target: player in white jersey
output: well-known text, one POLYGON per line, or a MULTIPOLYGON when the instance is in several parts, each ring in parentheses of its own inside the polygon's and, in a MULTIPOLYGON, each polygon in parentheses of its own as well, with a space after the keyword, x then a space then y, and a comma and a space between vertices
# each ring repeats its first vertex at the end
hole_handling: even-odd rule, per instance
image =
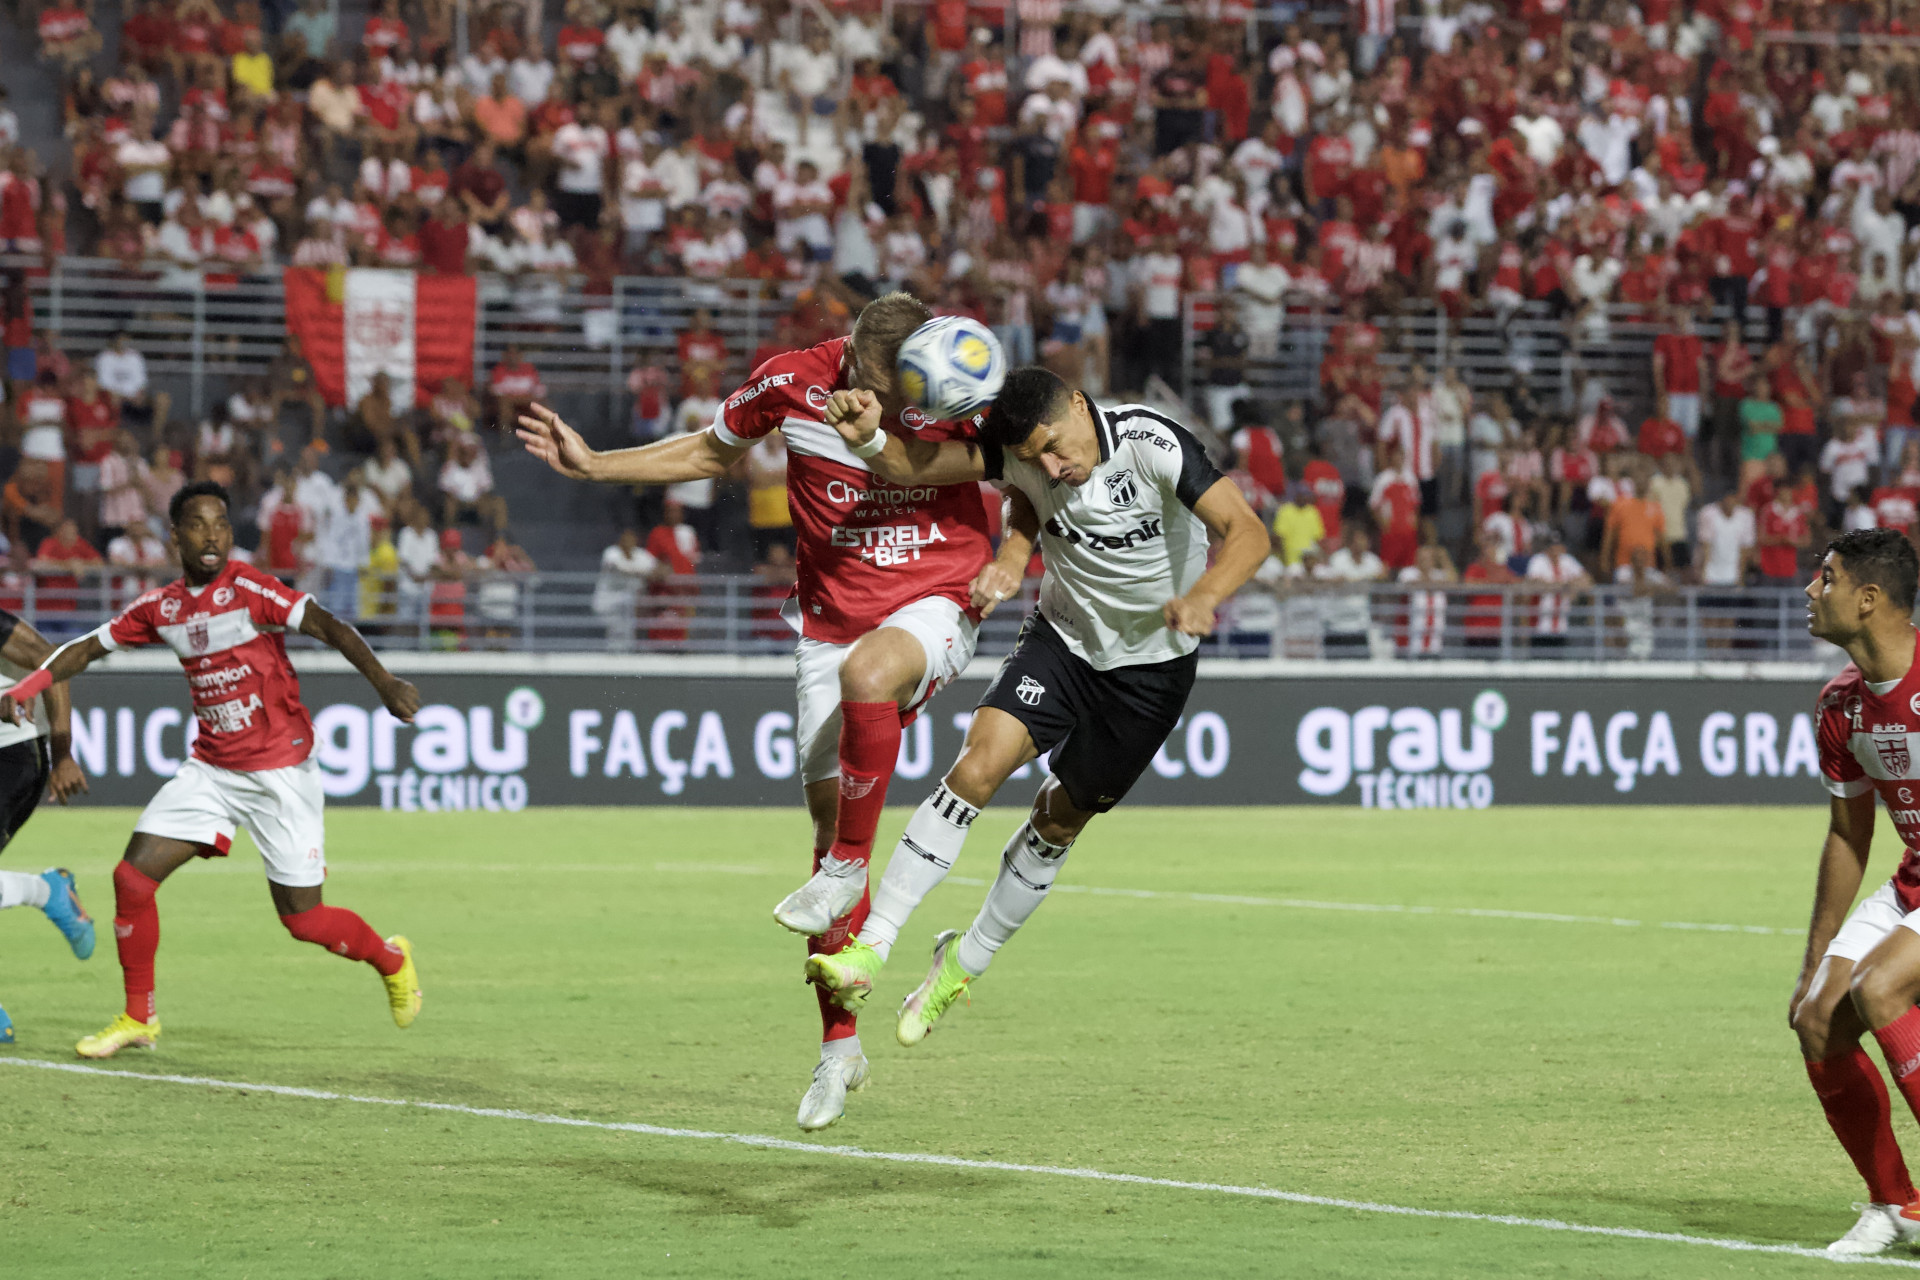
MULTIPOLYGON (((5 849, 13 837, 35 811, 43 795, 64 805, 72 795, 88 790, 84 775, 70 754, 70 702, 67 684, 53 685, 36 700, 26 720, 0 719, 0 851, 5 849)), ((78 899, 71 873, 58 867, 39 874, 0 870, 0 909, 21 906, 38 907, 58 927, 79 959, 89 958, 95 946, 94 925, 78 899)), ((31 625, 0 608, 0 675, 9 683, 22 677, 54 649, 31 625)), ((9 1015, 0 1007, 0 1044, 14 1042, 15 1035, 9 1015)))
MULTIPOLYGON (((1006 845, 999 873, 970 929, 939 934, 929 976, 902 1006, 895 1033, 902 1044, 916 1044, 1045 898, 1074 840, 1095 814, 1112 809, 1141 775, 1183 713, 1196 674, 1198 641, 1214 629, 1217 606, 1244 585, 1270 551, 1266 530, 1235 484, 1219 475, 1196 440, 1177 421, 1142 405, 1102 408, 1042 367, 1011 372, 974 446, 891 437, 872 464, 888 481, 943 484, 966 479, 997 481, 1007 489, 1006 533, 995 559, 974 586, 982 613, 1016 594, 1037 539, 1046 565, 1039 604, 979 705, 954 768, 912 817, 875 892, 867 921, 844 951, 809 958, 808 976, 851 1007, 864 1001, 906 918, 949 871, 978 812, 1016 769, 1046 753, 1049 773, 1025 822, 1006 845), (1207 564, 1210 533, 1221 544, 1211 568, 1207 564)), ((878 405, 858 391, 836 395, 829 418, 854 447, 865 449, 878 427, 878 405)))
POLYGON ((0 720, 13 719, 35 696, 116 650, 163 643, 178 656, 192 699, 191 756, 162 787, 140 816, 115 873, 115 934, 126 998, 125 1008, 106 1028, 76 1044, 80 1057, 105 1058, 129 1047, 154 1048, 162 1031, 155 1010, 155 961, 160 934, 156 892, 171 874, 194 859, 227 856, 237 829, 246 828, 263 856, 272 904, 290 936, 371 966, 381 976, 395 1025, 411 1026, 422 999, 410 945, 404 937, 382 938, 355 912, 322 902, 326 875, 323 788, 313 752, 315 732, 283 641, 287 630, 310 636, 341 653, 370 683, 391 716, 409 723, 421 704, 414 685, 388 672, 355 629, 324 610, 311 598, 231 557, 233 536, 226 490, 212 480, 182 487, 169 502, 169 518, 183 576, 141 596, 107 624, 59 648, 0 696, 0 720))

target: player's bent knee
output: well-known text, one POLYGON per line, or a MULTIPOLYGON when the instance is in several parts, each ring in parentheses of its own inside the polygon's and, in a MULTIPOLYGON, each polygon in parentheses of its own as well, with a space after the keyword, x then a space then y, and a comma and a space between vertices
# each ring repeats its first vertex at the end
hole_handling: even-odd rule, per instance
POLYGON ((1854 1006, 1870 1026, 1884 1024, 1915 1003, 1916 996, 1920 996, 1920 972, 1907 966, 1876 962, 1871 958, 1858 964, 1851 978, 1850 989, 1854 1006))

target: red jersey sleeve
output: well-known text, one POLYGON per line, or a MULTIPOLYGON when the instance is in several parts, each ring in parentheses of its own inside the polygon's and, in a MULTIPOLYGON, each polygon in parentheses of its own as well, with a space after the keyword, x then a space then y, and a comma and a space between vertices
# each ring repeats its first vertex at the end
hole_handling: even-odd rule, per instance
POLYGON ((239 600, 245 604, 256 626, 263 630, 270 628, 298 630, 311 596, 287 587, 278 579, 242 566, 235 575, 233 581, 239 600))
POLYGON ((839 386, 840 366, 846 339, 835 339, 818 346, 774 356, 755 370, 745 383, 723 402, 710 429, 725 444, 740 448, 780 428, 790 415, 819 422, 831 391, 839 386))
POLYGON ((109 651, 116 651, 160 643, 158 607, 162 592, 154 591, 138 598, 121 613, 99 628, 95 634, 109 651))
POLYGON ((1824 688, 1818 704, 1818 743, 1822 781, 1827 790, 1836 797, 1847 798, 1863 794, 1871 790, 1872 784, 1850 749, 1853 720, 1859 706, 1857 670, 1850 666, 1824 688))

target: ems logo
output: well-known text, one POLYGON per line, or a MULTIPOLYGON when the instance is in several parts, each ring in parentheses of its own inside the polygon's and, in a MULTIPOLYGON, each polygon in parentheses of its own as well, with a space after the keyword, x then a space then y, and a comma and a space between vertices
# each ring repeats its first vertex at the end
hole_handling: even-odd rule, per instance
POLYGON ((213 593, 212 600, 215 606, 224 606, 230 604, 234 598, 234 593, 232 587, 222 586, 213 593))
POLYGON ((1107 477, 1105 481, 1110 501, 1117 507, 1129 507, 1136 501, 1137 491, 1131 470, 1123 470, 1107 477))
POLYGON ((1023 676, 1015 691, 1016 697, 1027 706, 1037 706, 1045 691, 1045 686, 1036 681, 1031 676, 1023 676))
POLYGON ((808 387, 805 394, 808 405, 818 411, 823 411, 827 408, 829 401, 829 395, 824 389, 816 385, 808 387))
POLYGON ((917 406, 909 405, 900 412, 899 419, 902 425, 910 430, 919 431, 931 425, 934 420, 917 406))
POLYGON ((1907 738, 1903 736, 1883 739, 1878 738, 1874 739, 1876 750, 1883 766, 1890 776, 1900 777, 1906 774, 1911 764, 1911 756, 1907 738))
POLYGON ((1860 729, 1862 724, 1862 699, 1856 696, 1847 699, 1843 707, 1843 712, 1848 718, 1852 727, 1856 730, 1860 729))
POLYGON ((159 607, 159 611, 166 620, 171 621, 178 615, 180 607, 180 601, 172 596, 161 600, 159 607))
POLYGON ((1916 693, 1910 699, 1909 705, 1911 710, 1916 716, 1920 716, 1920 693, 1916 693))
POLYGON ((208 619, 202 617, 189 620, 186 631, 189 646, 195 654, 205 652, 209 643, 209 624, 208 619))

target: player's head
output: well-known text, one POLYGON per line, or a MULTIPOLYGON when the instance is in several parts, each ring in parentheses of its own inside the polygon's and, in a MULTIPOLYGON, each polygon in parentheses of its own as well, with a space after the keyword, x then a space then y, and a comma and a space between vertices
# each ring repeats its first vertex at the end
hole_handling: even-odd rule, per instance
POLYGON ((1077 487, 1086 482, 1100 461, 1100 443, 1086 396, 1071 390, 1060 377, 1044 367, 1026 366, 1011 371, 979 430, 982 441, 995 445, 1024 462, 1043 470, 1051 480, 1077 487))
POLYGON ((898 414, 907 404, 896 388, 894 372, 900 348, 907 337, 933 317, 926 305, 908 293, 896 291, 882 296, 867 304, 856 318, 848 344, 852 359, 848 382, 852 387, 872 391, 880 397, 883 410, 888 416, 898 414))
POLYGON ((204 583, 219 575, 226 566, 232 549, 233 533, 229 518, 230 500, 226 489, 217 482, 208 480, 190 483, 176 492, 168 506, 173 539, 186 579, 192 583, 204 583))
POLYGON ((1920 580, 1920 558, 1905 535, 1895 530, 1878 528, 1847 532, 1830 543, 1817 574, 1807 586, 1809 632, 1814 636, 1844 646, 1861 636, 1878 631, 1890 632, 1909 625, 1920 580))

